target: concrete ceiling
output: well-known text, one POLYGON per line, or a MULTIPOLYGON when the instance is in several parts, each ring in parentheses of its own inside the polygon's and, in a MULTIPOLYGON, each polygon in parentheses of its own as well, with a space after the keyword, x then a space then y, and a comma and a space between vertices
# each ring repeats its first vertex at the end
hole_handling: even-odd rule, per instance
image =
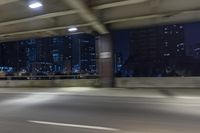
POLYGON ((75 26, 79 28, 79 32, 97 32, 100 34, 108 34, 110 29, 120 29, 138 27, 144 26, 176 23, 198 21, 200 20, 200 0, 37 0, 43 2, 43 7, 38 9, 30 9, 28 6, 32 0, 0 0, 0 41, 4 41, 28 38, 33 37, 44 37, 49 36, 64 35, 69 34, 67 30, 70 27, 75 26))

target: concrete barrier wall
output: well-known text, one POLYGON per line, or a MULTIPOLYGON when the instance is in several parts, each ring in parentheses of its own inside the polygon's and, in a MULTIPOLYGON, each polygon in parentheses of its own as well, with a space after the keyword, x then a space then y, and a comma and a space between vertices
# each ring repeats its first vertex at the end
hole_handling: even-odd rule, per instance
MULTIPOLYGON (((116 78, 116 87, 123 88, 145 87, 193 87, 197 88, 198 86, 200 89, 200 77, 171 77, 167 78, 166 77, 162 78, 116 78)), ((99 80, 97 79, 69 79, 65 80, 0 80, 0 87, 77 87, 84 86, 82 87, 93 86, 99 86, 99 80)))
POLYGON ((70 79, 66 80, 4 80, 0 81, 0 87, 11 87, 9 88, 16 87, 77 87, 81 86, 85 87, 90 86, 98 86, 98 80, 96 79, 77 79, 73 80, 70 79))
POLYGON ((156 78, 117 78, 116 81, 116 87, 124 87, 128 88, 139 87, 171 87, 169 88, 178 87, 191 87, 195 88, 200 87, 200 77, 160 77, 156 78))

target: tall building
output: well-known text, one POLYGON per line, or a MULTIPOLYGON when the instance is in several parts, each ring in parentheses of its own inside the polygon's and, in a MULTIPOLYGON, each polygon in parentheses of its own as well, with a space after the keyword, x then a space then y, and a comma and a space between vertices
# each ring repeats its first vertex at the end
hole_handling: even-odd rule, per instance
POLYGON ((52 66, 52 60, 51 53, 52 47, 47 38, 42 38, 38 39, 33 39, 22 41, 21 42, 26 48, 26 50, 25 51, 27 60, 26 61, 26 70, 31 73, 35 74, 40 73, 46 73, 51 72, 52 66))
POLYGON ((171 58, 178 57, 184 57, 186 54, 185 46, 184 41, 184 29, 183 25, 170 25, 166 26, 162 26, 160 30, 161 30, 161 34, 160 32, 161 38, 160 42, 161 44, 161 55, 164 57, 173 57, 171 58))
POLYGON ((0 46, 0 65, 4 70, 4 66, 7 71, 7 68, 12 68, 12 72, 16 72, 22 70, 20 69, 26 66, 25 60, 25 56, 24 52, 25 50, 23 46, 18 42, 8 42, 6 43, 1 43, 0 46))
POLYGON ((131 32, 130 54, 129 60, 133 62, 130 66, 134 69, 136 77, 137 76, 157 76, 164 71, 165 71, 165 68, 171 65, 179 58, 183 58, 185 55, 184 33, 184 29, 183 25, 169 25, 165 26, 160 26, 147 28, 135 29, 131 32))
POLYGON ((48 72, 55 73, 65 73, 71 71, 72 51, 72 45, 68 40, 68 38, 64 36, 59 36, 61 37, 52 37, 36 39, 32 39, 24 41, 21 42, 24 43, 28 46, 26 46, 27 66, 28 71, 32 73, 39 73, 43 72, 50 73, 48 72))
POLYGON ((69 43, 73 44, 72 45, 72 65, 71 63, 72 68, 72 72, 75 73, 82 73, 95 74, 97 73, 96 62, 96 49, 95 38, 93 35, 87 34, 77 34, 79 35, 74 35, 68 36, 69 43))
POLYGON ((114 61, 115 65, 114 63, 115 69, 115 73, 120 73, 122 69, 124 63, 123 58, 123 57, 122 53, 115 53, 114 57, 114 61))
POLYGON ((82 34, 84 35, 81 35, 79 39, 80 55, 80 69, 82 73, 86 73, 95 74, 97 70, 96 65, 96 50, 94 36, 86 34, 82 34))
POLYGON ((17 52, 12 49, 10 51, 10 47, 11 49, 13 45, 10 43, 8 44, 10 45, 2 43, 1 45, 0 43, 0 58, 1 56, 0 63, 0 71, 7 72, 16 71, 17 64, 16 66, 17 61, 13 59, 15 58, 17 54, 15 53, 17 52), (9 57, 11 58, 8 58, 9 57))
POLYGON ((196 44, 190 45, 190 46, 187 51, 187 56, 192 57, 196 59, 200 59, 200 43, 198 43, 196 44))
POLYGON ((71 73, 72 56, 72 44, 69 40, 68 37, 53 37, 51 42, 53 46, 52 52, 53 64, 53 71, 58 73, 61 72, 68 73, 66 72, 71 73))

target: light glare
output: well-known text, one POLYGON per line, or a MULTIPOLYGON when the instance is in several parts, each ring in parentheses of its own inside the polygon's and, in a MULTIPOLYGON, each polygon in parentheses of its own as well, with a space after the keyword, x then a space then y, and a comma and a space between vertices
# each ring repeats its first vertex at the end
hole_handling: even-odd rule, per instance
POLYGON ((79 30, 75 27, 71 28, 68 29, 69 32, 73 32, 79 30))
POLYGON ((38 2, 36 2, 29 5, 29 7, 33 9, 38 8, 43 6, 42 3, 38 2))

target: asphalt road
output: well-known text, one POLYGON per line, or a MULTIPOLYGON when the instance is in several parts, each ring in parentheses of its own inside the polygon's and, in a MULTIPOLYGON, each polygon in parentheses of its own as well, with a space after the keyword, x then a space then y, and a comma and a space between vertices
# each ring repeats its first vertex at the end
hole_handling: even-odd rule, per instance
POLYGON ((60 94, 36 93, 0 93, 0 133, 200 133, 200 99, 179 99, 171 97, 161 98, 136 98, 114 97, 80 96, 60 94))

